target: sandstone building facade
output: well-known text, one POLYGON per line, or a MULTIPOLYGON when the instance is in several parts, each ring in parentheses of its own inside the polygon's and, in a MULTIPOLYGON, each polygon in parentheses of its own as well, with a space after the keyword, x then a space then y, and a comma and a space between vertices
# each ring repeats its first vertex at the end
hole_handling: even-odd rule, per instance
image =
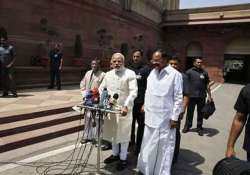
POLYGON ((143 49, 145 59, 149 59, 153 50, 160 47, 164 48, 181 59, 183 70, 190 66, 192 58, 197 57, 204 57, 207 69, 212 79, 223 83, 226 78, 236 80, 238 76, 242 75, 246 76, 239 81, 247 81, 249 69, 250 51, 249 29, 250 21, 250 4, 232 6, 207 8, 183 10, 179 10, 179 0, 35 0, 12 1, 4 0, 0 0, 0 31, 7 31, 10 42, 15 46, 17 54, 17 59, 15 64, 16 70, 16 79, 19 87, 36 86, 45 85, 48 81, 48 69, 45 65, 48 52, 53 42, 58 41, 63 44, 64 60, 64 66, 62 74, 64 84, 72 84, 79 83, 83 72, 88 69, 90 60, 96 57, 102 58, 104 66, 108 67, 110 55, 116 51, 120 51, 124 53, 128 60, 131 56, 131 52, 135 49, 143 49), (76 40, 76 36, 80 36, 82 43, 82 54, 81 58, 75 58, 74 47, 76 40))

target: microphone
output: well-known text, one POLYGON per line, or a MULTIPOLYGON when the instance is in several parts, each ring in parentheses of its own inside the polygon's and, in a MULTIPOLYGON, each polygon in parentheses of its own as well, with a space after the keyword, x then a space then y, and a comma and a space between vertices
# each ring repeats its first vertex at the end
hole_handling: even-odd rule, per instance
POLYGON ((109 99, 109 97, 108 93, 107 88, 104 88, 100 98, 99 107, 102 108, 107 108, 109 99))
POLYGON ((110 102, 110 108, 114 110, 115 106, 117 106, 117 101, 119 97, 119 96, 116 92, 113 96, 112 100, 110 102))
POLYGON ((87 106, 92 106, 93 105, 92 98, 93 95, 91 90, 87 90, 89 91, 86 91, 86 94, 83 100, 84 101, 83 104, 87 106))

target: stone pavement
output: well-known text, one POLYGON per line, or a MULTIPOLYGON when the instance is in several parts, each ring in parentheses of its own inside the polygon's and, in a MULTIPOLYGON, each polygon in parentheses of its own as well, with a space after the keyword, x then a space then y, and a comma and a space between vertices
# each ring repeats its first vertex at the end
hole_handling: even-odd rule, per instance
MULTIPOLYGON (((193 128, 191 132, 186 134, 182 134, 181 149, 178 163, 174 167, 172 175, 211 175, 213 168, 217 162, 223 158, 226 146, 228 135, 234 114, 233 106, 240 90, 242 87, 241 85, 223 84, 220 88, 213 93, 213 96, 217 109, 214 115, 208 120, 204 122, 205 135, 202 137, 198 135, 193 128)), ((82 170, 87 171, 91 171, 95 170, 96 156, 96 149, 93 149, 91 154, 89 154, 91 152, 90 145, 80 147, 74 152, 70 150, 56 154, 52 154, 50 151, 57 150, 72 145, 76 142, 79 135, 75 134, 70 136, 71 142, 66 144, 59 144, 50 148, 45 148, 41 151, 35 152, 35 148, 45 144, 45 143, 36 144, 22 149, 7 153, 2 157, 1 161, 2 167, 0 164, 0 175, 17 175, 58 174, 72 174, 73 170, 76 174, 82 170), (14 154, 18 151, 23 151, 26 149, 34 149, 35 154, 27 154, 13 160, 11 165, 17 165, 17 162, 35 156, 41 156, 40 158, 33 162, 28 164, 26 163, 14 168, 5 171, 1 171, 4 165, 3 160, 11 161, 8 157, 11 153, 14 154), (47 154, 46 157, 40 155, 47 154), (89 156, 89 160, 85 161, 89 156)), ((121 172, 117 172, 115 169, 115 164, 106 166, 103 162, 104 159, 111 154, 111 151, 104 151, 101 155, 102 164, 101 165, 102 170, 105 174, 128 175, 136 174, 136 159, 131 153, 129 156, 129 168, 121 172)), ((237 156, 241 159, 246 159, 245 153, 242 149, 243 137, 244 133, 243 132, 236 145, 236 150, 237 156)), ((194 122, 193 126, 195 129, 196 123, 196 117, 194 117, 194 122)), ((61 138, 62 139, 69 139, 69 135, 61 138)), ((83 172, 80 174, 89 174, 83 172)), ((183 126, 184 121, 182 123, 183 126)))
POLYGON ((49 90, 45 88, 26 89, 18 91, 18 97, 14 98, 10 96, 5 98, 1 97, 0 98, 0 114, 3 113, 13 113, 13 112, 17 114, 22 111, 27 113, 27 110, 34 110, 50 108, 50 107, 55 106, 61 105, 78 103, 81 101, 81 97, 79 89, 79 86, 64 86, 63 90, 57 91, 59 90, 49 90))

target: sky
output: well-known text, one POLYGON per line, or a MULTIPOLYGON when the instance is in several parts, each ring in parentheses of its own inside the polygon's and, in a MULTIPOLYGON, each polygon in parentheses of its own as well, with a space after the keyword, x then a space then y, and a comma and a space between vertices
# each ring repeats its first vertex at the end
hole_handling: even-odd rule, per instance
POLYGON ((239 4, 246 3, 250 3, 250 0, 180 0, 180 8, 183 9, 189 8, 206 7, 215 6, 226 5, 239 4))

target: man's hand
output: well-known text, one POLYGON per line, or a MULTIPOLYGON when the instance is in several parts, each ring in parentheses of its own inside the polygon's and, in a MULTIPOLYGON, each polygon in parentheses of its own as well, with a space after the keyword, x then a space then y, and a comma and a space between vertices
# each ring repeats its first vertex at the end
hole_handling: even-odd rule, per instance
POLYGON ((211 102, 213 101, 213 99, 209 94, 208 96, 208 101, 211 102))
POLYGON ((62 66, 60 66, 59 69, 60 71, 62 68, 62 66))
POLYGON ((121 111, 121 115, 123 116, 126 116, 128 112, 128 107, 124 106, 121 111))
POLYGON ((170 120, 170 128, 173 129, 178 127, 178 121, 170 120))
POLYGON ((142 105, 140 112, 142 113, 146 112, 144 110, 144 105, 142 105))
POLYGON ((234 150, 234 148, 227 148, 225 155, 227 158, 234 157, 236 154, 234 150))
POLYGON ((11 63, 6 66, 8 68, 9 68, 14 64, 12 63, 11 63))

